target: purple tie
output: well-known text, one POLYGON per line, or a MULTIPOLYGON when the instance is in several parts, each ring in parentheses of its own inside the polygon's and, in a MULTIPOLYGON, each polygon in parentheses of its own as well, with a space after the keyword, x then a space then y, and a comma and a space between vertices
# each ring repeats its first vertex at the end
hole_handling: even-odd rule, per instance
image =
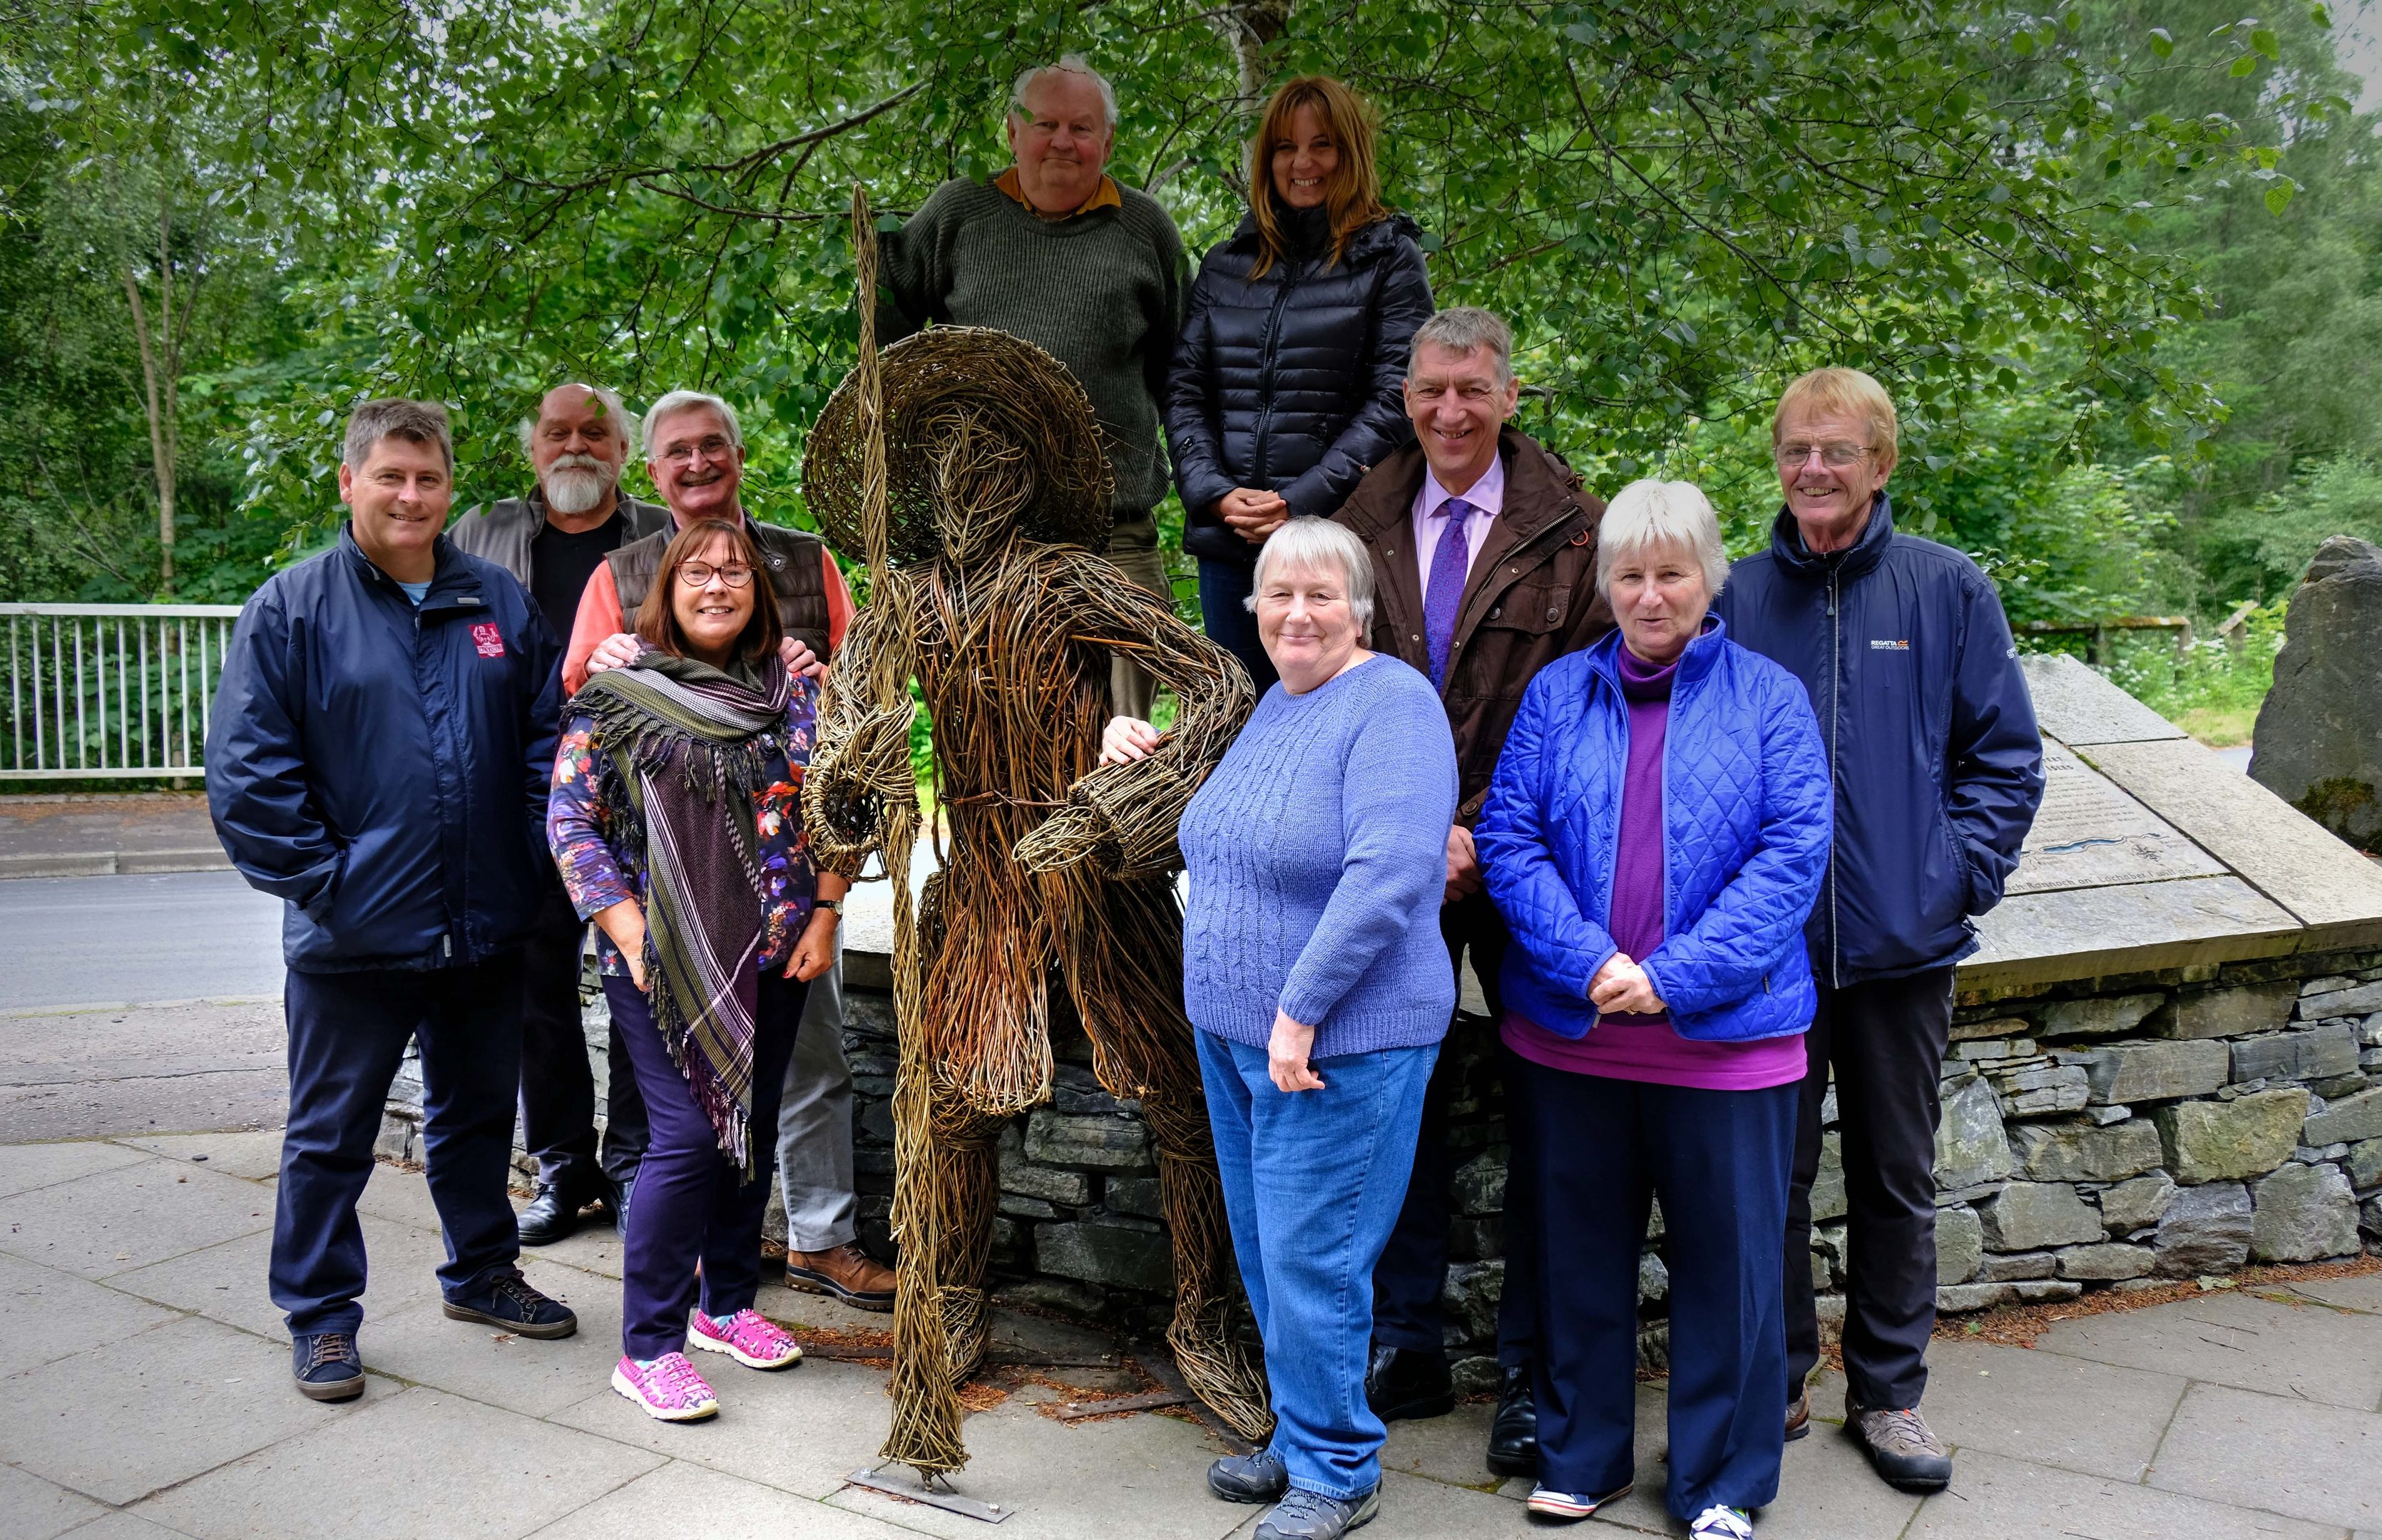
POLYGON ((1443 688, 1446 666, 1468 573, 1469 556, 1466 523, 1473 509, 1464 499, 1450 497, 1433 515, 1447 520, 1436 544, 1430 572, 1425 606, 1425 621, 1430 676, 1435 688, 1443 688))

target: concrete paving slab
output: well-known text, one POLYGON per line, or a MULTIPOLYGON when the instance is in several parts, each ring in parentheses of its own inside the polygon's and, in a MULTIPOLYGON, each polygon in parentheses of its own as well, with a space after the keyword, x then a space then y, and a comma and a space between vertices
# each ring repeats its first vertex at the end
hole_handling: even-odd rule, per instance
POLYGON ((278 1174, 284 1131, 274 1128, 250 1131, 128 1137, 116 1142, 148 1153, 204 1166, 212 1172, 259 1180, 278 1174))
MULTIPOLYGON (((1253 1528, 1260 1509, 1218 1501, 1205 1487, 1205 1469, 1223 1450, 1197 1425, 1169 1417, 1138 1414, 1107 1422, 1060 1424, 1014 1401, 968 1419, 964 1428, 971 1463, 953 1479, 965 1496, 1014 1507, 1016 1515, 990 1532, 980 1522, 851 1486, 829 1498, 834 1505, 952 1540, 1113 1540, 1122 1534, 1180 1540, 1216 1540, 1245 1525, 1253 1528)), ((870 1464, 885 1429, 882 1401, 866 1426, 870 1453, 855 1464, 870 1464)))
MULTIPOLYGON (((872 1463, 890 1420, 883 1373, 854 1364, 816 1359, 778 1373, 752 1371, 717 1355, 706 1355, 701 1367, 719 1396, 722 1410, 718 1418, 697 1424, 666 1424, 653 1420, 608 1387, 608 1369, 579 1401, 553 1414, 551 1421, 807 1497, 824 1497, 841 1486, 849 1472, 872 1463)), ((616 1336, 607 1345, 618 1358, 616 1336)))
POLYGON ((181 1317, 178 1314, 70 1274, 11 1257, 0 1257, 0 1376, 16 1374, 181 1317))
POLYGON ((574 1270, 532 1261, 522 1271, 533 1286, 570 1305, 580 1316, 580 1330, 568 1339, 534 1340, 481 1324, 446 1318, 435 1282, 424 1300, 379 1321, 361 1341, 368 1362, 374 1371, 535 1417, 558 1412, 604 1388, 620 1356, 621 1299, 619 1284, 574 1270))
POLYGON ((1460 1404, 1447 1416, 1391 1423, 1382 1456, 1383 1468, 1481 1492, 1497 1492, 1505 1482, 1486 1468, 1485 1452, 1493 1403, 1460 1404))
MULTIPOLYGON (((587 1226, 563 1241, 539 1247, 523 1247, 523 1258, 536 1257, 616 1279, 622 1277, 622 1251, 619 1231, 608 1224, 587 1226)), ((517 1210, 529 1201, 524 1197, 516 1197, 515 1205, 517 1210)))
POLYGON ((122 1505, 325 1423, 344 1420, 380 1399, 370 1385, 362 1400, 334 1407, 304 1399, 290 1387, 289 1349, 205 1320, 188 1317, 14 1376, 0 1398, 0 1443, 11 1462, 34 1474, 110 1504, 122 1505))
POLYGON ((376 1163, 358 1203, 358 1213, 438 1234, 443 1229, 424 1173, 376 1163))
POLYGON ((2382 1273, 2329 1279, 2309 1280, 2277 1286, 2261 1291, 2293 1293, 2338 1307, 2382 1314, 2382 1273))
POLYGON ((0 1199, 0 1251, 98 1279, 132 1270, 271 1227, 272 1195, 256 1184, 156 1158, 0 1199))
MULTIPOLYGON (((884 1522, 674 1460, 538 1531, 533 1540, 641 1540, 695 1528, 708 1540, 915 1540, 915 1533, 884 1522)), ((1002 1532, 987 1528, 987 1540, 1002 1532)))
POLYGON ((1368 1540, 1443 1540, 1446 1536, 1521 1536, 1538 1529, 1520 1504, 1497 1496, 1391 1471, 1384 1472, 1379 1517, 1363 1532, 1368 1540))
POLYGON ((2382 1528, 2382 1414, 2214 1386, 2195 1385, 2182 1402, 2149 1481, 2156 1488, 2339 1526, 2382 1528))
POLYGON ((2372 1410, 2382 1398, 2382 1321, 2307 1305, 2296 1307, 2230 1291, 2137 1312, 2113 1313, 2061 1323, 2038 1338, 2035 1350, 2340 1406, 2372 1410))
MULTIPOLYGON (((0 1009, 0 1125, 15 1140, 107 1137, 279 1126, 287 1115, 286 1033, 279 999, 227 998, 157 959, 134 953, 144 972, 171 982, 147 984, 149 991, 174 990, 173 1002, 93 1006, 85 1002, 124 1000, 129 979, 90 978, 74 970, 54 985, 65 1001, 43 1009, 0 1009)), ((21 885, 0 883, 0 931, 27 951, 29 939, 9 925, 8 889, 21 885)), ((0 1005, 20 1000, 14 977, 0 984, 0 1005)), ((106 929, 105 937, 151 933, 136 926, 106 929)))
POLYGON ((149 1157, 140 1152, 92 1140, 43 1143, 16 1143, 0 1145, 0 1199, 115 1168, 138 1164, 149 1157))
MULTIPOLYGON (((1960 1457, 1952 1490, 1928 1499, 1907 1534, 1913 1540, 2339 1540, 2340 1526, 2313 1524, 2270 1512, 2241 1509, 2129 1484, 2068 1473, 1980 1452, 1960 1457)), ((1762 1540, 1771 1540, 1771 1526, 1762 1525, 1762 1540)))
POLYGON ((150 1503, 143 1511, 200 1540, 270 1535, 276 1540, 350 1540, 358 1535, 438 1536, 443 1540, 510 1540, 531 1533, 661 1464, 660 1459, 587 1435, 424 1387, 372 1399, 357 1413, 206 1473, 150 1503))
MULTIPOLYGON (((272 1233, 265 1229, 110 1278, 107 1286, 176 1309, 186 1310, 271 1339, 287 1340, 285 1315, 269 1297, 267 1273, 272 1233)), ((408 1227, 365 1217, 361 1221, 367 1250, 367 1288, 362 1301, 368 1326, 439 1296, 434 1269, 446 1259, 439 1239, 408 1227)), ((369 1359, 374 1346, 368 1337, 363 1343, 369 1359)))
POLYGON ((92 1501, 63 1487, 0 1463, 0 1540, 52 1540, 107 1511, 92 1501))
POLYGON ((1939 1341, 1930 1349, 1925 1413, 1937 1434, 1958 1451, 1979 1449, 2090 1474, 2138 1482, 2147 1471, 2188 1382, 2179 1377, 2021 1349, 1939 1341))
POLYGON ((71 1532, 72 1540, 189 1540, 178 1532, 156 1523, 132 1511, 119 1510, 109 1512, 89 1524, 71 1532))

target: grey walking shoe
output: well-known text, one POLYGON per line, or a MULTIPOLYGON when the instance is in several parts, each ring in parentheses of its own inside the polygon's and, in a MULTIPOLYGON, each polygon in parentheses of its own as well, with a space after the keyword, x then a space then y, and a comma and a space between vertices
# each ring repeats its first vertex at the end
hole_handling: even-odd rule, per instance
POLYGON ((1336 1540, 1369 1522, 1378 1514, 1379 1487, 1352 1499, 1337 1499, 1302 1488, 1289 1487, 1281 1501, 1260 1521, 1255 1532, 1255 1540, 1336 1540))
POLYGON ((1952 1461, 1946 1448, 1916 1408, 1857 1411, 1849 1415, 1845 1428, 1860 1442, 1875 1471, 1887 1484, 1902 1491, 1923 1494, 1943 1491, 1952 1477, 1952 1461))
POLYGON ((1288 1473, 1283 1461, 1267 1449, 1249 1454, 1226 1456, 1212 1462, 1208 1473, 1208 1483, 1212 1493, 1224 1500, 1240 1503, 1263 1503, 1278 1501, 1288 1488, 1288 1473))

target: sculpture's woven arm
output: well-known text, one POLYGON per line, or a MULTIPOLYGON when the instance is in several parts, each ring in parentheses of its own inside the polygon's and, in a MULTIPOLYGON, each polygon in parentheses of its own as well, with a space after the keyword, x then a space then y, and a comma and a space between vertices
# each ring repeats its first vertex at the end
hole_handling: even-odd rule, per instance
POLYGON ((830 670, 818 715, 817 736, 804 788, 804 816, 811 847, 822 868, 851 878, 878 846, 884 831, 884 810, 890 802, 915 803, 916 785, 909 751, 910 726, 916 708, 906 692, 912 660, 904 605, 890 593, 856 616, 830 670), (876 704, 888 697, 900 703, 890 710, 876 704))
POLYGON ((1031 870, 1053 870, 1087 858, 1103 871, 1122 875, 1162 874, 1182 865, 1175 832, 1185 807, 1229 747, 1254 703, 1253 691, 1245 670, 1226 650, 1180 620, 1166 601, 1136 586, 1103 560, 1077 559, 1058 584, 1066 593, 1052 611, 1072 616, 1078 640, 1128 654, 1177 695, 1178 717, 1158 749, 1145 760, 1098 768, 1074 783, 1067 805, 1018 842, 1014 855, 1031 870))

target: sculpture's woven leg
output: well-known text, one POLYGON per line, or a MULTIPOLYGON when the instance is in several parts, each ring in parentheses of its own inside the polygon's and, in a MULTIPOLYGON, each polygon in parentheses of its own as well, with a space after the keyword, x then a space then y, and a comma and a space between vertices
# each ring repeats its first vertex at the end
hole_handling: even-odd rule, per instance
POLYGON ((1070 873, 1068 981, 1096 1053, 1096 1069, 1105 1087, 1118 1097, 1138 1099, 1160 1154, 1161 1193, 1173 1243, 1176 1304, 1167 1337, 1185 1382, 1229 1426, 1256 1442, 1270 1437, 1273 1422, 1264 1374, 1231 1329, 1238 1280, 1190 1025, 1182 1011, 1180 922, 1170 889, 1160 881, 1104 882, 1070 873))
POLYGON ((954 1387, 981 1368, 988 1348, 990 1315, 983 1283, 991 1247, 991 1227, 998 1201, 998 1133, 1001 1120, 972 1109, 947 1085, 939 1085, 932 1114, 934 1121, 935 1197, 940 1263, 938 1294, 949 1375, 954 1387))

